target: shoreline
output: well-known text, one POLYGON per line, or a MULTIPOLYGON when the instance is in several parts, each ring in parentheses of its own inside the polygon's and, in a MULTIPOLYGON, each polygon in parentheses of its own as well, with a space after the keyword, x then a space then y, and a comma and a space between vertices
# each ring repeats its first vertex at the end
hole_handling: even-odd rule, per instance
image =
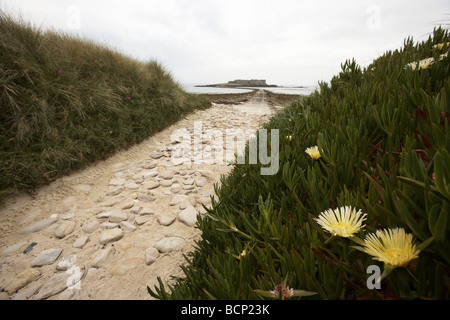
MULTIPOLYGON (((205 87, 224 88, 243 89, 247 89, 250 87, 243 87, 242 85, 232 84, 211 84, 209 85, 195 85, 195 87, 205 87)), ((262 86, 253 86, 250 88, 280 88, 280 86, 276 85, 266 85, 262 86)))
MULTIPOLYGON (((251 92, 243 93, 231 93, 209 94, 198 94, 205 97, 213 103, 231 105, 244 103, 250 100, 255 94, 259 90, 255 89, 251 92)), ((268 90, 264 90, 267 98, 267 102, 271 107, 280 106, 284 107, 291 104, 294 101, 301 99, 307 95, 296 95, 288 94, 274 93, 268 90)))

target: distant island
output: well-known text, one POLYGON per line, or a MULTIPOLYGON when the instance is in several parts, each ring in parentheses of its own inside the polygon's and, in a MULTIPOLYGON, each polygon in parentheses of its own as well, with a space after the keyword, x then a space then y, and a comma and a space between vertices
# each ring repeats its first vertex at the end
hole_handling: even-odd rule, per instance
POLYGON ((271 85, 266 83, 266 80, 258 80, 254 79, 250 80, 242 80, 238 79, 240 80, 234 80, 227 83, 218 84, 204 85, 198 85, 195 87, 208 87, 229 88, 250 87, 279 87, 276 85, 271 85))

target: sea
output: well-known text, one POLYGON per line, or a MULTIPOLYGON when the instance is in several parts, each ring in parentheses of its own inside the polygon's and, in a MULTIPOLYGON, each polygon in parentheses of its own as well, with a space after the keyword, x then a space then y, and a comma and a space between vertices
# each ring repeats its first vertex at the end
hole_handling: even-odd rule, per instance
POLYGON ((220 94, 243 93, 250 92, 254 90, 262 89, 270 91, 275 93, 297 95, 308 95, 314 92, 319 89, 319 87, 310 85, 306 86, 289 86, 267 87, 262 88, 260 87, 230 88, 204 87, 199 87, 194 84, 182 84, 183 89, 188 92, 193 93, 202 94, 220 94))

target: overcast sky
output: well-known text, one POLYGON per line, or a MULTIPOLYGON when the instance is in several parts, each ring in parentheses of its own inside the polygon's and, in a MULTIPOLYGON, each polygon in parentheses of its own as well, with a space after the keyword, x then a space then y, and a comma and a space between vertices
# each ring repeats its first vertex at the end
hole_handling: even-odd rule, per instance
POLYGON ((267 79, 267 83, 282 85, 316 85, 318 81, 328 81, 340 71, 340 64, 354 57, 359 65, 365 66, 386 51, 400 48, 405 38, 413 35, 415 42, 425 40, 436 25, 450 25, 450 0, 333 1, 267 0, 131 0, 124 1, 108 0, 101 1, 33 0, 0 0, 0 9, 14 15, 21 14, 23 18, 44 28, 48 27, 94 40, 143 61, 155 59, 162 63, 172 74, 177 81, 186 84, 199 84, 220 83, 236 79, 267 79))

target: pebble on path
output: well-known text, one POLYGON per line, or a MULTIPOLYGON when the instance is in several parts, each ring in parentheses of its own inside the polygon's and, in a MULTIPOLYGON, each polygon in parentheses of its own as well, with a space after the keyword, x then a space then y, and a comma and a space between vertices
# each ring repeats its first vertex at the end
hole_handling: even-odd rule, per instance
POLYGON ((28 284, 34 281, 39 278, 41 274, 39 270, 35 269, 28 269, 17 275, 17 276, 11 284, 4 289, 4 290, 10 294, 17 292, 19 290, 24 287, 28 284))
POLYGON ((51 248, 53 249, 48 249, 43 251, 31 262, 31 266, 34 267, 38 267, 46 265, 50 265, 54 263, 57 259, 63 250, 64 249, 58 248, 51 248))
POLYGON ((27 234, 37 232, 42 230, 48 227, 57 221, 58 219, 57 217, 53 217, 53 218, 46 219, 41 221, 39 221, 29 226, 21 231, 20 234, 27 234))
POLYGON ((166 237, 156 243, 154 246, 159 252, 164 253, 179 250, 185 246, 186 242, 183 238, 179 237, 166 237))
POLYGON ((102 233, 99 240, 100 244, 106 244, 112 242, 114 242, 119 240, 123 237, 124 233, 123 230, 122 230, 118 228, 114 228, 114 229, 107 230, 102 233))

